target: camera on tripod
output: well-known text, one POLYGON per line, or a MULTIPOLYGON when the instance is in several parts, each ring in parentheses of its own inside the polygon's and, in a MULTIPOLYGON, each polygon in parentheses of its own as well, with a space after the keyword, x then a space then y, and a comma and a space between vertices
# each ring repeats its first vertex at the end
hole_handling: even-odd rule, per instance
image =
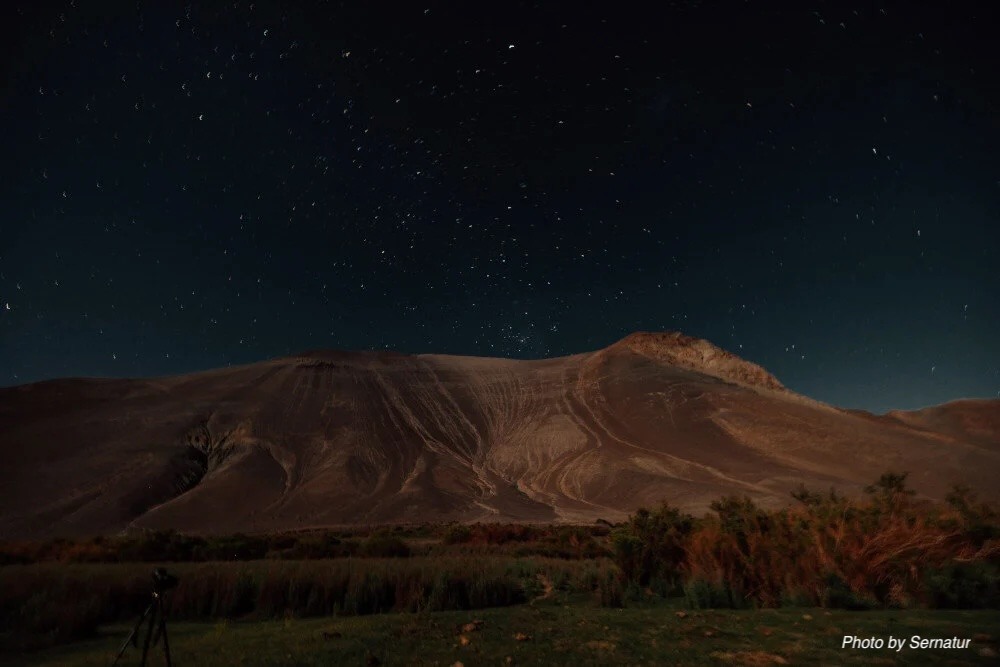
POLYGON ((138 635, 144 623, 148 624, 142 651, 142 663, 145 667, 150 647, 156 645, 162 637, 165 658, 167 667, 171 666, 171 661, 165 616, 164 593, 178 586, 178 578, 170 574, 163 568, 157 568, 153 569, 152 576, 153 583, 151 596, 152 600, 120 648, 113 664, 117 664, 126 650, 129 644, 138 647, 138 635))
POLYGON ((178 585, 178 578, 174 575, 170 574, 163 568, 155 568, 152 573, 153 585, 153 591, 156 593, 161 593, 174 588, 178 585))

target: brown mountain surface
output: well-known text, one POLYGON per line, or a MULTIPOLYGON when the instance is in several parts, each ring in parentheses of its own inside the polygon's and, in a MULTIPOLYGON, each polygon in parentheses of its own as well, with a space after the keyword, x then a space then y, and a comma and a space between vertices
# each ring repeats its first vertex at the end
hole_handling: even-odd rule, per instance
POLYGON ((996 451, 1000 451, 1000 408, 1000 400, 975 400, 965 399, 909 412, 897 411, 890 412, 887 416, 898 420, 911 427, 948 436, 957 441, 984 447, 996 451))
POLYGON ((674 333, 638 333, 598 352, 535 361, 375 352, 311 352, 249 365, 159 379, 65 379, 0 390, 0 538, 112 533, 132 526, 223 533, 382 523, 461 520, 571 522, 621 519, 639 506, 665 501, 698 512, 722 494, 745 494, 768 506, 783 504, 797 484, 854 493, 886 470, 909 471, 914 489, 940 499, 955 481, 968 484, 991 500, 1000 496, 995 480, 1000 466, 1000 401, 960 401, 920 411, 879 416, 837 409, 791 392, 766 371, 705 341, 674 333))

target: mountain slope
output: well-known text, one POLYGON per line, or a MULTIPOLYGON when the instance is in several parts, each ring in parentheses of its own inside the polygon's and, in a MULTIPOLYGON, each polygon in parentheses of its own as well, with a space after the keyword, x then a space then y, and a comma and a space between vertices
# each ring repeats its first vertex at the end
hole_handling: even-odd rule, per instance
POLYGON ((536 361, 374 352, 314 352, 238 367, 150 380, 59 380, 0 390, 0 537, 108 533, 133 526, 227 533, 352 524, 462 520, 573 521, 618 520, 641 505, 667 501, 697 511, 725 492, 746 494, 767 505, 781 504, 797 484, 855 492, 888 469, 910 471, 914 487, 923 494, 941 498, 953 482, 963 482, 996 500, 995 472, 1000 468, 1000 401, 958 402, 923 411, 876 416, 839 410, 789 391, 763 369, 703 341, 678 334, 639 333, 597 352, 536 361))

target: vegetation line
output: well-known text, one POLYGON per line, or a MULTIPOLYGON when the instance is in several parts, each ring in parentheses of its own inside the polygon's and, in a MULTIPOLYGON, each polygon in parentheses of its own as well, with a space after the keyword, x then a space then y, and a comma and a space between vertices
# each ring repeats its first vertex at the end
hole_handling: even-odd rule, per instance
POLYGON ((168 531, 71 541, 0 543, 0 641, 0 650, 18 650, 66 642, 93 634, 100 624, 132 619, 149 603, 151 563, 168 563, 181 582, 169 595, 169 615, 177 620, 256 619, 473 609, 573 599, 604 607, 641 606, 676 597, 693 609, 798 606, 856 609, 893 608, 1000 608, 1000 523, 996 509, 979 502, 967 488, 956 488, 942 505, 919 501, 906 486, 906 475, 886 473, 858 500, 800 489, 793 493, 794 505, 780 510, 763 510, 748 498, 726 497, 712 504, 710 513, 697 519, 665 504, 653 510, 641 509, 620 525, 556 526, 504 524, 442 525, 252 536, 198 537, 168 531))

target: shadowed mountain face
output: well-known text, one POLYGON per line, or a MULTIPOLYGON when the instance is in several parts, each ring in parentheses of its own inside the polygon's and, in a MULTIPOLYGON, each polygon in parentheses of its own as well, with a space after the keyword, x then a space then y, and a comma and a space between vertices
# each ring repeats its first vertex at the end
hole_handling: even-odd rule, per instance
POLYGON ((765 505, 780 505, 797 485, 855 493, 887 470, 907 471, 917 492, 940 499, 955 481, 966 484, 996 501, 996 471, 1000 469, 1000 401, 961 401, 921 411, 880 416, 839 410, 790 392, 763 369, 703 341, 674 333, 635 334, 599 352, 539 361, 365 352, 318 352, 191 375, 145 380, 58 380, 0 390, 0 538, 113 533, 129 527, 170 528, 195 532, 252 532, 339 525, 461 520, 567 522, 621 519, 640 506, 665 501, 698 512, 722 494, 748 495, 765 505))

